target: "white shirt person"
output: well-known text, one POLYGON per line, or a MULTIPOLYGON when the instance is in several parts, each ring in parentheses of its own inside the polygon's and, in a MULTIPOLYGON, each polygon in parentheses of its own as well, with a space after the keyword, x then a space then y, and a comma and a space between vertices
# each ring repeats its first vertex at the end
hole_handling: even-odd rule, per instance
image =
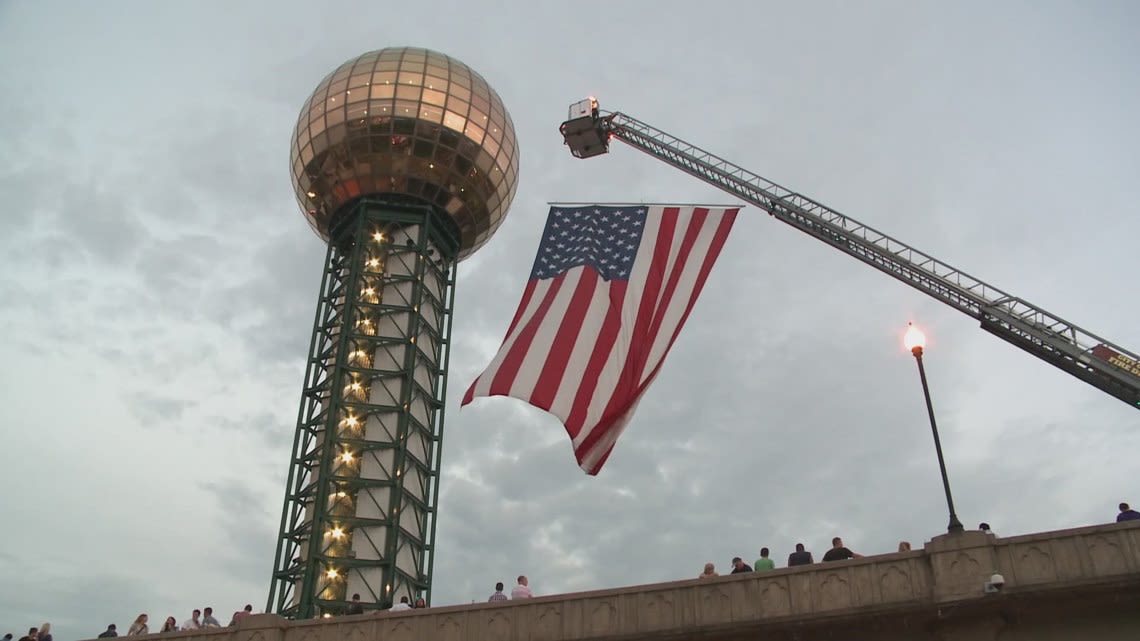
POLYGON ((532 592, 529 586, 528 578, 524 575, 520 575, 518 578, 518 584, 511 590, 511 600, 532 598, 532 592))

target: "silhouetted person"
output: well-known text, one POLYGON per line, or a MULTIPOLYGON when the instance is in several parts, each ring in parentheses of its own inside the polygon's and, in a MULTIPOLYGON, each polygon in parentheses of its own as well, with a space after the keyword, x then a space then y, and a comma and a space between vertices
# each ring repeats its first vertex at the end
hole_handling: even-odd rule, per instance
POLYGON ((732 564, 733 568, 730 574, 749 573, 753 571, 752 567, 745 563, 743 561, 740 557, 734 557, 731 564, 732 564))
POLYGON ((235 626, 239 624, 241 620, 252 613, 252 604, 246 604, 242 610, 234 613, 231 618, 230 626, 235 626))
POLYGON ((823 558, 824 562, 843 560, 857 558, 862 558, 862 555, 855 553, 844 546, 841 537, 834 537, 832 540, 833 547, 826 552, 823 558))
POLYGON ((1140 513, 1135 510, 1131 509, 1128 503, 1123 503, 1123 502, 1118 505, 1120 512, 1115 520, 1118 522, 1123 522, 1127 521, 1140 520, 1140 513))
POLYGON ((29 629, 29 633, 18 641, 38 641, 38 628, 33 627, 29 629))
POLYGON ((104 632, 98 635, 98 638, 109 638, 118 636, 116 624, 112 623, 107 628, 104 632))
POLYGON ((354 615, 363 614, 364 610, 360 600, 360 595, 356 592, 352 597, 350 604, 346 607, 346 615, 354 615))
POLYGON ((989 524, 985 522, 981 522, 978 526, 979 530, 987 534, 993 534, 993 533, 989 524))
POLYGON ((495 590, 493 594, 488 598, 488 602, 506 601, 510 598, 503 592, 504 588, 504 584, 501 582, 497 582, 495 585, 495 590))
POLYGON ((791 567, 803 565, 808 565, 814 562, 811 552, 805 551, 804 544, 800 543, 796 544, 795 552, 791 553, 788 558, 788 566, 791 567))

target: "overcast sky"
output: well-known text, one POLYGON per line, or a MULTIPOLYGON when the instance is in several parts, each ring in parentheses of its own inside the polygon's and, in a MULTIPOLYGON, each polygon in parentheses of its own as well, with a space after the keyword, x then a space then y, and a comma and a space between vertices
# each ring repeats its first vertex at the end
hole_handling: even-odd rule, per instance
POLYGON ((146 611, 154 623, 210 604, 225 617, 248 602, 264 608, 324 248, 300 216, 288 178, 289 141, 298 110, 326 72, 364 51, 403 44, 437 49, 468 63, 498 90, 518 129, 522 173, 512 211, 492 241, 459 267, 434 582, 436 605, 485 600, 494 582, 527 572, 537 595, 695 577, 706 560, 725 570, 732 555, 754 558, 767 545, 780 565, 798 540, 820 555, 835 534, 864 555, 893 551, 901 539, 918 545, 945 530, 946 510, 914 360, 900 343, 908 319, 928 329, 927 369, 959 515, 969 528, 986 519, 1001 536, 1112 521, 1119 500, 1140 501, 1134 461, 1140 446, 1140 412, 980 330, 975 321, 750 207, 743 210, 687 327, 600 476, 585 477, 557 420, 510 398, 481 399, 460 411, 459 397, 499 346, 528 274, 550 200, 736 203, 735 199, 623 145, 589 162, 571 159, 556 131, 568 104, 587 95, 748 167, 1132 350, 1140 348, 1136 286, 1140 229, 1140 85, 1137 4, 1129 2, 755 2, 431 3, 0 2, 0 390, 0 474, 0 633, 53 621, 57 641, 87 638, 146 611))

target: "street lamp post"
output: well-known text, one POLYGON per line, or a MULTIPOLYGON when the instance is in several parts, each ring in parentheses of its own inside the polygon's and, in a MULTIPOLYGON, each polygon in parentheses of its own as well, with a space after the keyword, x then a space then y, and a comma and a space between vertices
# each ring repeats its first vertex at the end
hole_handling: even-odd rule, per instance
POLYGON ((925 335, 917 328, 913 324, 909 324, 904 340, 904 344, 912 353, 916 359, 934 441, 949 513, 949 522, 947 530, 950 533, 960 533, 964 531, 964 527, 957 517, 954 507, 938 431, 922 359, 925 342, 925 335))

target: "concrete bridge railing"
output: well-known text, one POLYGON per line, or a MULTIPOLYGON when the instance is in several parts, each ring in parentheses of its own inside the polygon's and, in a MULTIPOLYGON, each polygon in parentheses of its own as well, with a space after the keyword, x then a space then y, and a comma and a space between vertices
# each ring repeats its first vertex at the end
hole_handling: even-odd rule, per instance
POLYGON ((1125 616, 1135 606, 1135 626, 1125 638, 1140 638, 1140 521, 1003 538, 978 532, 935 537, 922 550, 748 574, 540 597, 529 600, 440 607, 404 612, 386 612, 307 621, 289 621, 271 614, 247 617, 239 627, 175 634, 179 641, 585 641, 611 639, 711 638, 830 638, 840 628, 846 638, 894 638, 900 626, 915 633, 904 638, 994 639, 1001 628, 1008 634, 1012 619, 1035 617, 1045 620, 1059 611, 1075 616, 1094 604, 1119 603, 1109 616, 1125 616), (997 595, 984 593, 984 585, 995 571, 1005 576, 1005 586, 997 595))

